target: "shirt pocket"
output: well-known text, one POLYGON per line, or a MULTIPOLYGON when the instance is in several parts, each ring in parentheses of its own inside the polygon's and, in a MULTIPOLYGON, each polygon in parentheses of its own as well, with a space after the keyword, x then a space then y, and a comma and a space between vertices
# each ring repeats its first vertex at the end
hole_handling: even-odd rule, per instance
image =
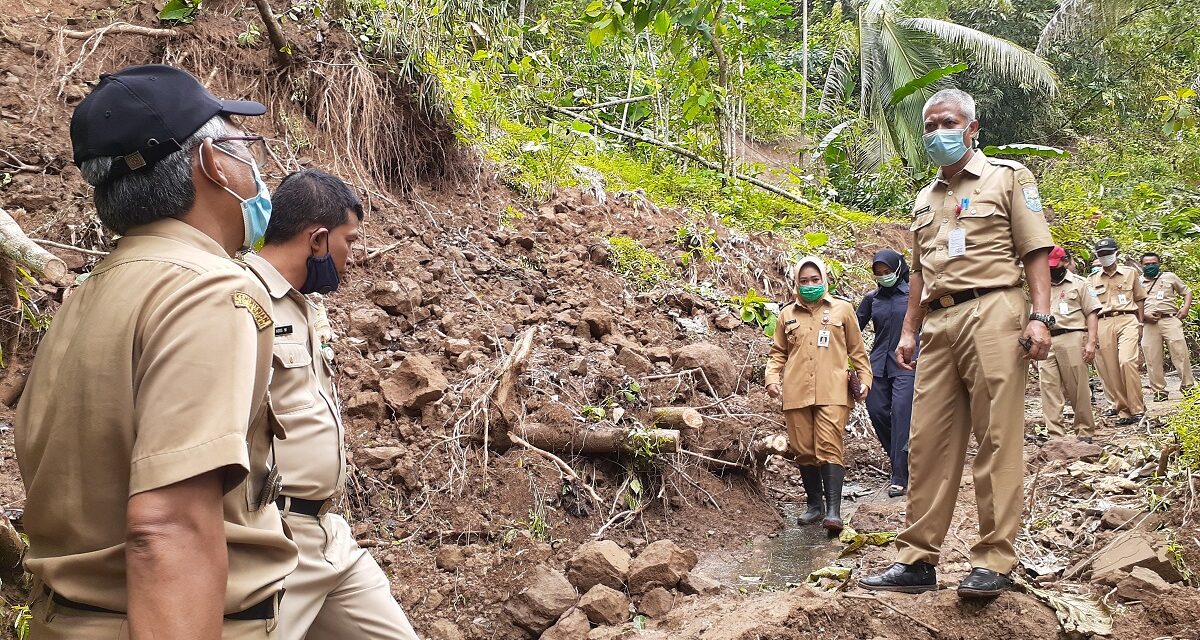
POLYGON ((935 217, 935 212, 928 210, 917 214, 916 214, 910 227, 910 231, 916 232, 932 223, 935 217))
POLYGON ((312 407, 315 403, 315 398, 310 388, 310 378, 313 373, 311 352, 304 343, 276 342, 273 347, 273 363, 274 371, 270 387, 270 404, 272 412, 278 416, 292 413, 312 407))

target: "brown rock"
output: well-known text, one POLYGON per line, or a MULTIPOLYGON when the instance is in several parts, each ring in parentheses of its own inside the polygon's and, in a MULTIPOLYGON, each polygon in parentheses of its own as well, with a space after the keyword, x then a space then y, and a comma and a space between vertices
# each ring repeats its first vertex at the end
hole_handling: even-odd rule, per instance
POLYGON ((586 640, 591 629, 587 615, 578 608, 571 608, 559 618, 556 623, 540 636, 540 640, 586 640))
POLYGON ((550 627, 562 614, 575 605, 579 597, 569 581, 562 573, 541 564, 533 570, 526 578, 527 587, 510 597, 504 605, 504 610, 514 624, 536 635, 540 634, 550 627))
MULTIPOLYGON (((715 391, 722 396, 732 394, 736 389, 738 381, 738 370, 733 360, 725 350, 715 345, 707 343, 695 343, 677 349, 672 355, 673 370, 700 369, 715 391)), ((707 391, 706 387, 701 382, 700 389, 707 391)))
POLYGON ((743 323, 740 319, 728 313, 715 313, 711 319, 714 325, 719 329, 726 331, 731 331, 742 325, 743 323))
POLYGON ((716 581, 702 574, 697 573, 693 571, 689 571, 680 581, 679 585, 679 590, 685 594, 700 595, 709 595, 719 593, 721 589, 721 585, 716 581))
POLYGON ((451 544, 449 545, 443 545, 437 552, 435 558, 435 563, 437 567, 445 571, 453 572, 460 568, 465 561, 465 554, 462 548, 457 545, 451 544))
POLYGON ((1128 576, 1119 581, 1117 585, 1117 595, 1127 600, 1144 600, 1160 596, 1172 590, 1172 585, 1165 580, 1157 573, 1144 567, 1134 567, 1128 576))
POLYGON ((1078 460, 1091 462, 1099 459, 1104 452, 1102 447, 1095 444, 1083 442, 1074 437, 1050 438, 1041 448, 1040 453, 1042 458, 1048 461, 1057 461, 1068 462, 1078 460))
POLYGON ((679 583, 680 579, 696 565, 697 557, 693 551, 683 549, 670 540, 658 540, 649 545, 631 562, 628 581, 631 593, 638 594, 644 593, 658 587, 673 588, 679 583))
POLYGON ((355 456, 357 463, 361 466, 366 466, 373 469, 383 469, 390 468, 395 462, 399 458, 405 453, 405 449, 398 447, 372 447, 360 449, 355 456))
POLYGON ((376 423, 383 420, 385 413, 385 405, 381 394, 371 391, 355 393, 346 403, 344 407, 344 414, 348 419, 364 418, 376 423))
POLYGON ((386 402, 394 408, 411 413, 419 413, 424 406, 441 398, 449 384, 440 369, 424 356, 419 354, 410 354, 399 367, 394 370, 391 375, 380 382, 381 391, 386 402))
POLYGON ((629 608, 630 604, 629 598, 623 593, 599 583, 586 592, 579 601, 578 608, 583 611, 591 622, 600 625, 614 625, 621 624, 628 620, 630 616, 629 608))
POLYGON ((641 600, 638 606, 639 611, 649 617, 654 618, 665 616, 674 607, 674 596, 666 589, 661 587, 657 587, 644 595, 641 600))
POLYGON ((373 289, 367 296, 371 301, 391 315, 411 314, 423 303, 423 296, 420 284, 410 278, 402 278, 398 281, 384 281, 376 283, 373 289))
POLYGON ((1119 530, 1136 525, 1137 528, 1149 531, 1156 529, 1162 523, 1162 518, 1157 514, 1146 514, 1145 510, 1123 507, 1112 507, 1104 512, 1101 518, 1102 528, 1119 530))
POLYGON ((630 348, 623 348, 614 360, 615 363, 624 367, 627 373, 635 376, 649 374, 653 369, 651 362, 646 358, 630 348))
POLYGON ((617 590, 623 589, 630 568, 631 558, 616 542, 608 540, 585 543, 580 546, 567 562, 567 576, 570 582, 581 591, 587 591, 599 583, 617 590))
POLYGON ((665 362, 671 362, 671 350, 667 347, 659 346, 649 348, 646 352, 647 357, 654 363, 665 362))
POLYGON ((351 310, 349 315, 350 335, 374 342, 379 342, 386 333, 389 322, 389 315, 382 310, 377 308, 364 307, 351 310))
POLYGON ((465 640, 465 637, 459 628, 451 622, 446 620, 437 620, 429 626, 426 634, 429 640, 465 640))
POLYGON ((598 308, 591 307, 584 310, 581 315, 581 324, 594 339, 600 339, 612 333, 614 329, 614 322, 612 316, 608 312, 598 308))
POLYGON ((1134 532, 1099 553, 1092 564, 1092 577, 1098 581, 1104 581, 1117 572, 1131 572, 1134 567, 1143 567, 1151 570, 1169 582, 1180 582, 1182 577, 1173 565, 1166 543, 1156 536, 1143 532, 1134 532))
POLYGON ((471 350, 473 344, 471 340, 464 338, 448 338, 443 342, 443 347, 446 353, 452 356, 459 356, 471 350))

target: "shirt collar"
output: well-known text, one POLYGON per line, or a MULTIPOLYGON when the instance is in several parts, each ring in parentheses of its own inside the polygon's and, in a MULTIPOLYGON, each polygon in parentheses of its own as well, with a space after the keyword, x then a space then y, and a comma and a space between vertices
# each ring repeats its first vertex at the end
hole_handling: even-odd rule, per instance
POLYGON ((231 258, 224 248, 214 239, 195 227, 178 219, 167 217, 130 229, 124 237, 156 237, 170 239, 194 247, 223 258, 231 258))
MULTIPOLYGON (((981 177, 987 163, 987 156, 978 150, 975 150, 962 171, 969 173, 976 177, 981 177)), ((936 180, 945 184, 949 182, 943 175, 941 169, 939 169, 936 180)))
POLYGON ((294 289, 290 282, 268 261, 260 255, 253 253, 248 253, 243 257, 246 263, 265 285, 273 299, 281 299, 289 294, 294 289))

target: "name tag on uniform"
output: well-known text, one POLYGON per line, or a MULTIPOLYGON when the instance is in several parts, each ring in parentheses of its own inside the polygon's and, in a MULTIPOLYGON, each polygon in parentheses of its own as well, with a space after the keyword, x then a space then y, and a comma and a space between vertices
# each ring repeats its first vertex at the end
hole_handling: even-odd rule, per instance
POLYGON ((284 325, 282 326, 277 326, 274 331, 274 336, 284 336, 289 335, 293 333, 293 325, 284 325))
POLYGON ((1156 293, 1156 300, 1160 301, 1164 300, 1164 292, 1160 291, 1156 293))
POLYGON ((1059 311, 1060 315, 1069 315, 1070 312, 1068 303, 1064 302, 1060 302, 1059 307, 1059 311))
POLYGON ((964 228, 959 227, 951 230, 948 236, 948 242, 947 251, 949 257, 957 257, 964 256, 966 251, 965 242, 966 233, 964 228))
POLYGON ((829 347, 831 334, 829 330, 823 329, 818 332, 817 341, 817 347, 829 347))
POLYGON ((1128 299, 1126 295, 1124 294, 1118 294, 1118 304, 1123 305, 1127 304, 1128 303, 1128 299))

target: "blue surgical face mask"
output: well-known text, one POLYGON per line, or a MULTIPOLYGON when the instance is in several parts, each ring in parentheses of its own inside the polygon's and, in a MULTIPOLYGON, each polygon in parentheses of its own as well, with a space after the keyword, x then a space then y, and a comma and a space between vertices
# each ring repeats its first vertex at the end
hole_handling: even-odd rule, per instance
POLYGON ((941 129, 923 135, 923 145, 933 163, 942 167, 952 165, 961 159, 967 152, 968 148, 964 141, 965 128, 961 129, 941 129))
POLYGON ((258 250, 262 248, 266 230, 271 217, 272 207, 269 189, 262 177, 256 164, 253 160, 245 160, 218 146, 220 150, 230 157, 251 167, 257 191, 254 196, 244 199, 226 186, 222 185, 225 190, 240 201, 244 223, 244 239, 242 249, 251 249, 258 250))
POLYGON ((335 266, 332 254, 329 250, 327 236, 326 251, 325 256, 310 256, 307 260, 307 277, 299 291, 304 294, 317 293, 324 295, 337 290, 340 284, 340 277, 335 266))

